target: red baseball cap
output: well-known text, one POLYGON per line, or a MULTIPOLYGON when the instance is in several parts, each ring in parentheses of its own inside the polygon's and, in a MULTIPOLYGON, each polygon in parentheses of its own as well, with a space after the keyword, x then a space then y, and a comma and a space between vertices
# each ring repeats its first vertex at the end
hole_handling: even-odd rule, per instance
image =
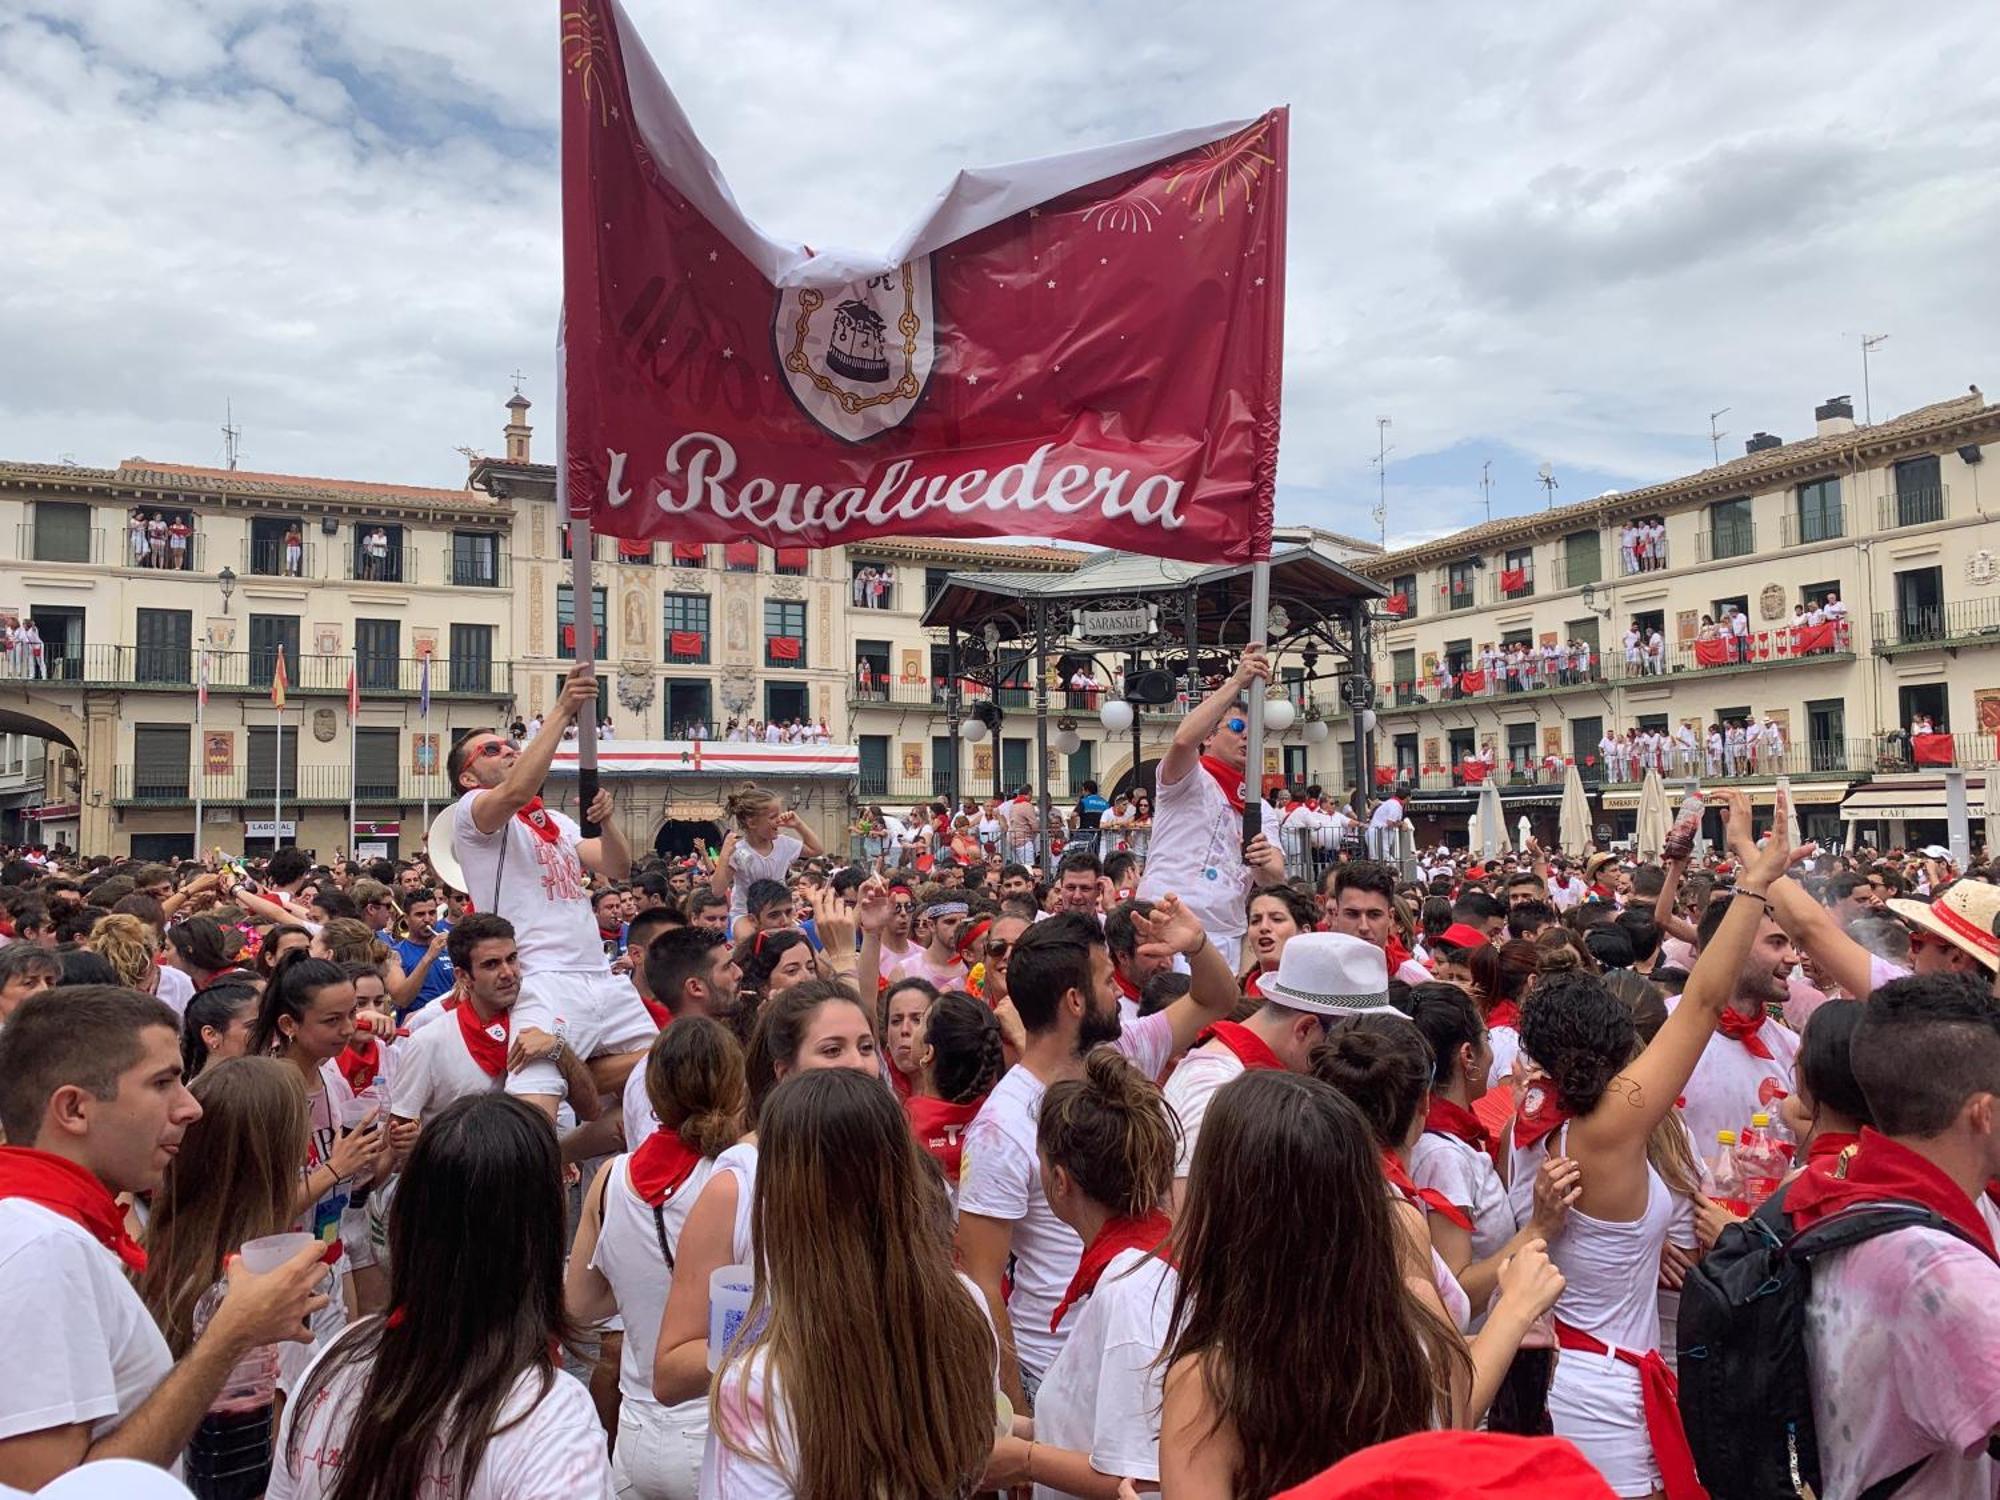
POLYGON ((1455 921, 1440 934, 1439 943, 1453 947, 1468 948, 1486 944, 1489 940, 1484 932, 1465 923, 1455 921))
POLYGON ((1614 1492, 1598 1472, 1568 1440, 1551 1437, 1531 1438, 1473 1431, 1451 1430, 1415 1434, 1357 1452, 1314 1478, 1275 1496, 1273 1500, 1484 1500, 1488 1497, 1533 1497, 1537 1500, 1613 1500, 1614 1492))

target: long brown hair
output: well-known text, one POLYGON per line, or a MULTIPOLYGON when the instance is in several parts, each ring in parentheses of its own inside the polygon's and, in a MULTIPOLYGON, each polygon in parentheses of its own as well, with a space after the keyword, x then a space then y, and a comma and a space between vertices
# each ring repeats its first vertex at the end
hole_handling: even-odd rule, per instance
POLYGON ((795 1065, 814 1016, 827 1003, 847 1003, 868 1014, 852 988, 842 981, 806 980, 767 1000, 757 1013, 746 1052, 746 1076, 749 1094, 748 1126, 756 1129, 762 1103, 778 1083, 781 1068, 789 1072, 795 1065))
MULTIPOLYGON (((747 1373, 761 1352, 786 1396, 797 1456, 790 1486, 802 1500, 934 1500, 971 1493, 993 1445, 995 1336, 954 1268, 950 1226, 939 1186, 892 1094, 880 1081, 846 1068, 791 1074, 772 1091, 762 1108, 751 1228, 758 1262, 749 1325, 759 1330, 733 1348, 711 1387, 711 1432, 736 1449, 722 1405, 746 1400, 747 1373)), ((762 1441, 776 1452, 775 1410, 767 1407, 762 1441)))
POLYGON ((299 1166, 308 1154, 310 1124, 303 1084, 296 1068, 271 1058, 241 1057, 218 1063, 193 1081, 191 1090, 204 1112, 188 1129, 154 1199, 145 1237, 148 1263, 137 1288, 178 1360, 193 1344, 192 1315, 198 1299, 222 1276, 223 1259, 246 1241, 288 1230, 295 1216, 299 1166))
POLYGON ((1113 1049, 1101 1047, 1087 1056, 1083 1077, 1059 1082, 1048 1088, 1038 1117, 1037 1148, 1051 1165, 1063 1167, 1090 1199, 1119 1217, 1138 1218, 1163 1206, 1172 1185, 1178 1132, 1160 1089, 1113 1049))
POLYGON ((1257 1069, 1225 1085, 1214 1097, 1195 1147, 1185 1209, 1173 1235, 1179 1277, 1165 1362, 1194 1360, 1217 1425, 1232 1428, 1243 1456, 1231 1488, 1239 1500, 1258 1500, 1303 1481, 1359 1449, 1431 1427, 1451 1407, 1453 1380, 1469 1376, 1469 1361, 1455 1331, 1417 1300, 1405 1285, 1403 1244, 1392 1215, 1373 1130, 1350 1100, 1317 1079, 1257 1069))
POLYGON ((684 1016, 656 1036, 644 1064, 644 1090, 662 1129, 674 1132, 686 1147, 712 1159, 731 1146, 743 1135, 747 1098, 743 1053, 734 1036, 719 1022, 706 1016, 684 1016))

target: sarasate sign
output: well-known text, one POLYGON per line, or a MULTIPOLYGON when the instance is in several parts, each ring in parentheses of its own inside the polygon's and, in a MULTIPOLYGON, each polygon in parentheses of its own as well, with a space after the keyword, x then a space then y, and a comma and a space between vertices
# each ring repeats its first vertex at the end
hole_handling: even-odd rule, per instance
POLYGON ((1268 555, 1281 383, 1286 113, 960 175, 916 225, 879 256, 810 248, 767 236, 744 217, 616 0, 573 0, 563 33, 564 333, 564 478, 571 511, 619 538, 823 547, 891 534, 1026 535, 1072 539, 1196 561, 1245 561, 1268 555))

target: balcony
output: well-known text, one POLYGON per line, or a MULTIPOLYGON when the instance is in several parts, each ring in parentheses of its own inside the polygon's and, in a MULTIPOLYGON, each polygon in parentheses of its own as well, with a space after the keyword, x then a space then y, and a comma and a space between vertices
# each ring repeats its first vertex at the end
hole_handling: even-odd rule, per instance
POLYGON ((1449 582, 1440 586, 1440 594, 1450 611, 1454 612, 1474 608, 1477 602, 1477 591, 1470 576, 1460 580, 1449 582))
POLYGON ((1878 504, 1878 525, 1881 530, 1889 530, 1941 521, 1953 514, 1948 485, 1900 487, 1895 494, 1883 497, 1878 504))
POLYGON ((351 546, 343 550, 343 577, 346 581, 411 585, 418 582, 418 551, 412 547, 390 547, 385 556, 371 558, 360 554, 351 546))
MULTIPOLYGON (((168 807, 192 805, 197 785, 205 805, 237 804, 268 809, 277 798, 269 765, 223 773, 193 774, 188 766, 136 766, 125 764, 114 768, 113 803, 129 807, 168 807)), ((287 765, 282 800, 289 806, 303 804, 343 804, 350 800, 351 767, 340 765, 287 765)), ((441 771, 425 777, 403 768, 393 781, 363 782, 351 788, 355 801, 419 805, 426 800, 440 805, 453 796, 441 771)))
POLYGON ((1756 549, 1754 522, 1717 522, 1697 532, 1697 557, 1700 562, 1722 561, 1752 555, 1756 549))
MULTIPOLYGON (((1937 733, 1913 736, 1901 731, 1891 731, 1880 736, 1876 748, 1877 758, 1874 769, 1885 773, 1950 767, 1979 768, 2000 765, 2000 737, 1992 733, 1937 733)), ((1980 815, 1976 795, 1971 812, 1975 819, 1980 815)))
POLYGON ((1843 538, 1847 535, 1846 507, 1842 504, 1804 512, 1789 510, 1782 516, 1781 543, 1787 549, 1843 538))
POLYGON ((440 573, 453 587, 503 589, 510 587, 510 556, 503 550, 482 551, 478 550, 467 551, 447 546, 440 556, 440 573))
POLYGON ((294 547, 289 547, 281 537, 276 539, 245 538, 241 544, 242 571, 246 576, 314 579, 319 576, 316 543, 302 538, 294 547))
POLYGON ((1491 676, 1482 669, 1379 684, 1378 710, 1435 708, 1456 703, 1537 698, 1600 688, 1606 680, 1603 661, 1595 652, 1589 665, 1566 666, 1553 671, 1546 670, 1538 657, 1528 669, 1516 674, 1505 670, 1491 676))
POLYGON ((1534 597, 1535 591, 1535 568, 1531 559, 1521 568, 1500 568, 1489 571, 1486 586, 1486 602, 1491 606, 1534 597))
POLYGON ((1952 649, 1969 645, 2000 645, 2000 600, 1978 599, 1878 612, 1874 616, 1874 647, 1876 654, 1887 656, 1915 650, 1952 649))
MULTIPOLYGON (((52 524, 42 525, 31 520, 17 524, 16 557, 24 562, 87 565, 102 565, 107 561, 106 534, 102 528, 81 529, 52 524)), ((123 561, 122 543, 125 533, 121 531, 119 561, 123 561)))
POLYGON ((847 691, 850 704, 892 705, 914 707, 934 707, 942 711, 945 704, 943 679, 899 679, 872 671, 864 675, 858 666, 847 691))
POLYGON ((1853 660, 1852 623, 1843 621, 1812 627, 1795 628, 1787 625, 1748 634, 1740 647, 1734 637, 1720 636, 1713 640, 1684 642, 1667 648, 1656 661, 1641 653, 1637 660, 1626 660, 1621 647, 1606 653, 1604 674, 1607 681, 1635 685, 1693 673, 1711 676, 1766 670, 1777 667, 1849 662, 1853 660))
MULTIPOLYGON (((1712 767, 1708 762, 1705 742, 1697 745, 1693 765, 1684 764, 1675 749, 1668 748, 1665 780, 1694 774, 1706 785, 1765 780, 1778 776, 1797 779, 1871 774, 1882 768, 1880 746, 1872 739, 1819 740, 1788 744, 1776 756, 1758 747, 1747 747, 1733 757, 1726 748, 1712 767)), ((1585 778, 1599 784, 1631 784, 1644 781, 1645 765, 1625 764, 1622 775, 1614 774, 1612 766, 1596 764, 1599 758, 1593 753, 1585 778)), ((1988 756, 1992 756, 1992 737, 1988 735, 1988 756)))
POLYGON ((1417 618, 1419 611, 1415 591, 1394 591, 1376 603, 1376 617, 1391 626, 1406 623, 1417 618))
MULTIPOLYGON (((195 653, 192 647, 92 645, 73 656, 50 660, 50 677, 99 687, 191 691, 195 683, 195 653)), ((454 659, 430 658, 430 690, 433 696, 512 699, 511 664, 478 657, 454 659)), ((271 651, 212 651, 208 653, 210 693, 269 693, 277 655, 271 651)), ((287 653, 288 692, 294 696, 346 695, 349 670, 357 660, 349 655, 292 657, 287 653)), ((422 658, 368 658, 359 662, 363 695, 418 696, 422 691, 424 666, 422 658)))
POLYGON ((686 665, 706 664, 709 660, 709 636, 706 630, 678 630, 669 628, 666 635, 666 648, 663 659, 667 664, 686 665))

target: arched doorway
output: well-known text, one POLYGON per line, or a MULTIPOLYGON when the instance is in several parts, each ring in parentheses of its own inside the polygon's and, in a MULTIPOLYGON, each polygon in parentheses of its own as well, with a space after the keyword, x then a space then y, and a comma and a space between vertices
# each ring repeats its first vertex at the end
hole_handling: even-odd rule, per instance
POLYGON ((688 858, 698 840, 705 850, 719 849, 721 838, 717 823, 713 819, 670 818, 664 821, 655 835, 653 849, 661 857, 676 861, 688 858))
POLYGON ((1156 776, 1158 763, 1157 759, 1141 761, 1135 769, 1128 769, 1112 786, 1107 795, 1113 798, 1119 795, 1129 795, 1136 789, 1143 789, 1150 799, 1156 797, 1156 776))

